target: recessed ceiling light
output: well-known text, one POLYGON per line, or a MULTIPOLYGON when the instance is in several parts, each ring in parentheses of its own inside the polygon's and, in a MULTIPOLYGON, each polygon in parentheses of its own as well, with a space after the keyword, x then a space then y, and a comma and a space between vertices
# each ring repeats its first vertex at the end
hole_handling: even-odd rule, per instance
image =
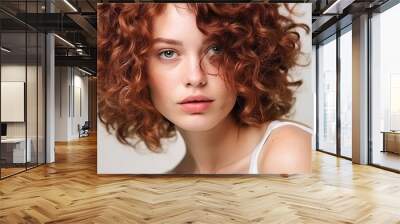
POLYGON ((1 51, 3 51, 7 53, 10 53, 12 51, 4 47, 1 47, 1 49, 0 47, 1 51))
POLYGON ((75 45, 74 45, 70 42, 60 36, 56 34, 53 35, 68 45, 74 48, 75 48, 75 45))
POLYGON ((344 9, 354 2, 356 0, 335 0, 328 8, 324 10, 322 14, 326 15, 327 14, 342 14, 344 9))
POLYGON ((69 2, 67 1, 69 0, 63 0, 65 4, 66 3, 73 11, 78 12, 78 10, 69 2))
POLYGON ((78 67, 77 66, 78 70, 79 70, 84 73, 90 76, 93 75, 93 74, 89 72, 78 67))

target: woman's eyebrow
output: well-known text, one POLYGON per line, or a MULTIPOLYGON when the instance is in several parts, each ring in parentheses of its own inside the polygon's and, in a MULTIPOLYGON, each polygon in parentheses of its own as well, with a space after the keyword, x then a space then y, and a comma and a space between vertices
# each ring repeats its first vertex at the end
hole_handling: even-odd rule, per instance
POLYGON ((183 46, 183 43, 181 41, 173 40, 175 39, 159 38, 154 38, 153 41, 154 44, 158 42, 160 42, 170 44, 183 46))

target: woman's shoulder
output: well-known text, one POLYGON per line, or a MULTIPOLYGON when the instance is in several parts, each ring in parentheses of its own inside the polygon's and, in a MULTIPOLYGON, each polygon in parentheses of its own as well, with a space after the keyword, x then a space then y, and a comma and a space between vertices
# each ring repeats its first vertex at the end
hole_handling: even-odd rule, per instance
POLYGON ((311 170, 311 154, 312 148, 311 143, 312 133, 312 129, 304 125, 290 121, 276 121, 269 124, 272 125, 268 139, 263 146, 262 152, 260 155, 258 164, 260 173, 289 174, 309 173, 311 170))

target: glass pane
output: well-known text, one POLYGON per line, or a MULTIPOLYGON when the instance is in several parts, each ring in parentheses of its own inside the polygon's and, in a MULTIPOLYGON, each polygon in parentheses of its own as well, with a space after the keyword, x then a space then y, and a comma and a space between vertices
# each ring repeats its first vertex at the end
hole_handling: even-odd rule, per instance
POLYGON ((38 106, 37 104, 38 110, 38 148, 38 164, 42 164, 45 163, 45 68, 45 56, 46 58, 45 49, 45 36, 43 33, 39 33, 38 38, 38 74, 37 78, 38 86, 38 106))
POLYGON ((24 170, 25 170, 26 161, 30 158, 29 144, 26 144, 26 130, 25 107, 26 75, 26 32, 6 33, 1 33, 1 42, 2 48, 7 50, 1 50, 1 120, 5 130, 1 142, 1 154, 2 178, 24 170), (28 146, 28 151, 26 151, 26 146, 28 146))
POLYGON ((372 25, 372 78, 371 84, 372 90, 372 109, 371 113, 372 127, 372 163, 398 170, 400 170, 400 107, 399 103, 400 89, 400 64, 398 58, 398 52, 400 52, 400 45, 397 43, 400 37, 400 33, 392 27, 397 27, 400 20, 400 3, 392 8, 380 14, 374 15, 371 21, 372 25))
POLYGON ((37 89, 37 77, 38 69, 37 65, 38 61, 37 43, 38 39, 36 32, 31 32, 27 33, 27 42, 28 46, 27 47, 27 60, 27 93, 26 97, 27 109, 27 141, 29 145, 31 153, 27 155, 31 156, 30 157, 27 164, 28 168, 32 167, 37 165, 37 134, 38 130, 37 120, 38 122, 37 115, 38 115, 37 110, 37 89))
POLYGON ((318 100, 319 120, 318 125, 319 129, 318 136, 318 145, 319 149, 327 152, 336 153, 336 38, 333 38, 333 40, 323 45, 318 48, 319 65, 318 78, 318 100))
POLYGON ((340 38, 340 62, 341 66, 340 81, 340 109, 341 131, 341 155, 351 158, 352 156, 352 34, 351 30, 343 34, 340 38))
MULTIPOLYGON (((316 84, 316 83, 317 67, 316 61, 317 55, 316 45, 313 45, 312 48, 312 53, 311 66, 312 70, 313 82, 312 84, 315 88, 316 84)), ((312 145, 313 150, 316 150, 317 148, 317 142, 316 135, 313 135, 312 138, 312 145)), ((317 122, 317 118, 316 114, 313 118, 313 126, 315 129, 317 122)), ((315 102, 316 100, 314 97, 313 102, 314 100, 313 110, 316 111, 316 106, 315 102)))
POLYGON ((0 20, 1 58, 0 62, 1 68, 1 85, 2 103, 0 108, 2 115, 2 143, 0 146, 0 172, 2 178, 34 166, 45 161, 45 102, 45 78, 44 74, 45 56, 45 35, 39 32, 32 27, 26 25, 23 21, 29 21, 36 25, 37 21, 31 21, 37 19, 37 13, 43 13, 45 9, 45 0, 23 1, 4 0, 0 2, 0 7, 9 12, 13 16, 0 12, 0 20))

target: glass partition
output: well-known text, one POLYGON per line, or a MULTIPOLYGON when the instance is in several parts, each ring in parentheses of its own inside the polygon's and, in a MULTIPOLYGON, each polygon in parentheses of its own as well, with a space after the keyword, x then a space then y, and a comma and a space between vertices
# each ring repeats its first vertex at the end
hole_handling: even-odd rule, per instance
POLYGON ((340 136, 340 151, 341 155, 348 158, 352 158, 352 33, 351 26, 348 26, 342 33, 340 37, 340 123, 340 136))
POLYGON ((36 166, 45 162, 45 60, 45 35, 35 28, 25 23, 20 19, 27 15, 27 13, 38 13, 43 11, 44 1, 0 1, 0 45, 1 49, 0 66, 1 96, 0 115, 1 121, 2 137, 0 147, 0 178, 6 177, 36 166))
POLYGON ((318 149, 327 152, 336 154, 336 84, 336 36, 333 36, 323 43, 319 45, 318 52, 318 63, 319 61, 318 70, 318 118, 318 149))
POLYGON ((26 82, 27 69, 26 62, 27 57, 26 46, 26 32, 19 32, 1 33, 1 44, 2 48, 8 51, 2 50, 1 63, 1 120, 2 124, 6 126, 6 133, 2 134, 1 146, 2 170, 1 169, 2 178, 22 171, 26 169, 26 162, 30 162, 31 152, 29 149, 30 141, 27 145, 26 136, 27 132, 26 119, 26 82), (28 152, 26 149, 28 145, 28 152))
POLYGON ((38 111, 37 104, 38 106, 37 98, 38 98, 37 94, 38 90, 37 86, 38 66, 37 67, 38 59, 38 51, 37 46, 38 36, 36 32, 28 32, 27 35, 27 53, 28 51, 27 60, 27 96, 26 100, 27 108, 26 106, 27 116, 27 138, 28 146, 27 148, 30 152, 30 159, 27 164, 28 169, 29 168, 37 165, 37 153, 38 145, 37 136, 38 128, 37 121, 38 111))
POLYGON ((400 94, 400 64, 398 58, 398 52, 400 52, 400 46, 398 42, 400 38, 400 34, 396 28, 400 19, 400 3, 381 13, 373 15, 371 19, 372 38, 371 55, 372 59, 371 86, 371 109, 370 113, 371 119, 371 127, 372 155, 371 153, 372 164, 400 171, 400 102, 399 98, 400 94))
POLYGON ((45 76, 45 69, 46 61, 45 63, 46 58, 45 45, 46 43, 45 34, 41 33, 38 33, 38 49, 37 80, 37 137, 37 159, 38 165, 46 163, 45 162, 46 157, 45 152, 45 98, 46 100, 45 93, 46 93, 45 88, 46 88, 45 81, 46 81, 45 76))

